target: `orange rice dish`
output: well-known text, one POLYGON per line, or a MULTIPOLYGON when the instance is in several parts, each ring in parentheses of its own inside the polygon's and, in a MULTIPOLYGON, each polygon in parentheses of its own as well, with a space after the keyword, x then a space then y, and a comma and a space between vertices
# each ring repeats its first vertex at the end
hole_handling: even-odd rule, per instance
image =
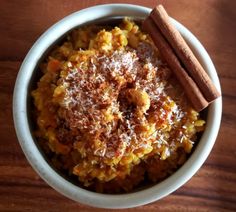
POLYGON ((142 31, 138 25, 125 18, 118 27, 86 26, 72 31, 63 42, 52 50, 40 67, 43 74, 32 93, 34 104, 33 114, 38 123, 35 132, 36 138, 54 168, 77 180, 79 185, 97 192, 108 193, 119 193, 132 191, 149 181, 155 183, 164 179, 173 173, 185 162, 199 138, 197 134, 204 130, 205 121, 201 119, 199 113, 192 108, 178 82, 173 75, 167 64, 161 58, 150 37, 142 31))

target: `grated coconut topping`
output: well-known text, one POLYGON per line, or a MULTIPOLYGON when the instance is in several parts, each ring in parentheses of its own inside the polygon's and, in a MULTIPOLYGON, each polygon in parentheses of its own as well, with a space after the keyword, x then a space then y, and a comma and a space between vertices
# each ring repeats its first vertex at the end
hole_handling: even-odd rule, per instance
POLYGON ((61 86, 65 88, 65 95, 61 105, 64 110, 62 114, 69 128, 87 133, 100 139, 110 141, 105 143, 101 149, 96 149, 94 154, 100 156, 112 157, 117 154, 121 155, 125 153, 125 149, 132 145, 133 151, 141 146, 145 147, 145 140, 157 140, 163 144, 164 138, 156 131, 146 137, 137 129, 148 123, 149 115, 149 110, 145 111, 145 115, 141 118, 137 116, 135 106, 129 104, 125 92, 127 86, 137 90, 141 90, 147 93, 150 99, 151 104, 150 109, 157 111, 159 119, 164 120, 167 124, 172 125, 174 119, 181 120, 183 114, 175 103, 170 110, 164 110, 161 104, 167 99, 169 101, 164 91, 166 84, 165 80, 160 78, 157 73, 161 71, 161 63, 155 56, 154 51, 149 44, 141 44, 136 51, 132 49, 124 50, 117 50, 110 54, 104 55, 96 54, 90 57, 87 61, 87 66, 83 69, 84 62, 77 64, 69 63, 66 76, 61 82, 61 86), (143 143, 138 142, 142 139, 143 143))

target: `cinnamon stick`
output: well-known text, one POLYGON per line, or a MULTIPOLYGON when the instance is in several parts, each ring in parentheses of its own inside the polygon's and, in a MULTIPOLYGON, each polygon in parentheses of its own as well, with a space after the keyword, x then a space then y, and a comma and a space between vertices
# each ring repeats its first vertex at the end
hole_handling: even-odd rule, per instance
POLYGON ((170 67, 184 89, 187 96, 196 111, 200 111, 207 107, 208 103, 195 83, 183 68, 171 47, 165 39, 150 17, 148 17, 143 23, 143 28, 148 32, 163 58, 167 61, 170 67))
POLYGON ((196 83, 203 94, 205 98, 208 102, 211 102, 220 96, 220 94, 203 68, 181 35, 177 29, 173 26, 167 13, 162 5, 159 5, 155 8, 154 8, 150 15, 150 16, 155 23, 158 27, 173 49, 180 60, 187 70, 189 74, 196 83))

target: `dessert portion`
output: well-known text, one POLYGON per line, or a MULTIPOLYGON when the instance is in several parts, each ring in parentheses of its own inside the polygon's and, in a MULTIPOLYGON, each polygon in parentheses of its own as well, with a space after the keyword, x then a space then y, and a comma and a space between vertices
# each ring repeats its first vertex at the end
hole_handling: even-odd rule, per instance
POLYGON ((35 108, 33 112, 38 125, 34 135, 54 167, 71 177, 78 179, 80 185, 97 192, 112 193, 128 192, 148 182, 159 182, 175 172, 186 160, 198 138, 198 132, 203 132, 205 122, 186 97, 185 91, 170 68, 166 60, 160 56, 160 51, 154 44, 149 35, 143 32, 138 25, 129 19, 125 19, 117 26, 85 26, 71 32, 63 43, 55 48, 47 57, 40 67, 43 73, 37 84, 37 88, 32 93, 35 108))

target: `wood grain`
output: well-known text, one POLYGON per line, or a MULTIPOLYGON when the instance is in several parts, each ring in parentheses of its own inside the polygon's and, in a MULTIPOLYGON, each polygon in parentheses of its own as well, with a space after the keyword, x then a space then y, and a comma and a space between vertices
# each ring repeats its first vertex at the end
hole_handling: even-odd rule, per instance
POLYGON ((44 181, 40 179, 27 162, 18 143, 14 130, 12 115, 12 96, 15 79, 22 61, 29 49, 37 38, 50 26, 63 17, 73 12, 89 6, 105 3, 112 3, 117 2, 137 4, 153 8, 157 3, 163 3, 169 14, 185 25, 196 35, 206 48, 214 62, 220 78, 223 94, 223 114, 221 128, 215 145, 209 157, 202 167, 192 179, 182 187, 172 194, 161 200, 148 205, 132 209, 128 209, 125 211, 236 211, 236 147, 235 143, 236 133, 236 58, 236 9, 236 1, 224 0, 192 1, 182 0, 177 1, 173 0, 158 1, 128 0, 119 1, 103 0, 73 1, 53 0, 49 1, 43 0, 24 0, 20 1, 14 0, 0 0, 0 112, 0 211, 110 211, 101 209, 95 209, 72 201, 64 197, 48 186, 44 181))

